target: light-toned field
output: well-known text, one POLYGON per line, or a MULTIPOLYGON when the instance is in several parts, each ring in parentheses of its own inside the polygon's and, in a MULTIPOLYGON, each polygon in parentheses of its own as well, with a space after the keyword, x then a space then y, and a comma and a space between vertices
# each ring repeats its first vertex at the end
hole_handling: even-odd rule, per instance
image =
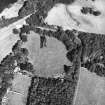
MULTIPOLYGON (((8 104, 7 105, 25 105, 26 105, 26 98, 25 100, 24 95, 17 94, 12 92, 9 92, 8 95, 9 98, 8 99, 6 103, 8 104)), ((7 104, 4 104, 5 105, 6 105, 7 104)))
MULTIPOLYGON (((5 16, 6 19, 11 19, 9 18, 17 17, 18 16, 18 12, 19 10, 23 5, 23 0, 18 0, 17 2, 10 6, 12 7, 8 8, 7 8, 3 10, 0 14, 0 18, 3 16, 5 16)), ((25 1, 26 0, 24 0, 24 1, 25 1)))
POLYGON ((12 27, 11 29, 9 28, 7 29, 2 31, 1 29, 0 32, 0 63, 2 59, 12 51, 12 48, 15 43, 16 43, 19 38, 18 35, 14 35, 11 31, 12 31, 12 27))
POLYGON ((19 21, 12 23, 14 24, 11 24, 7 27, 5 27, 1 29, 0 30, 0 63, 2 59, 12 51, 13 44, 14 45, 17 41, 18 39, 19 41, 19 35, 17 34, 18 35, 13 34, 12 29, 17 27, 18 25, 21 26, 24 24, 25 24, 25 19, 29 16, 22 18, 24 19, 17 20, 19 21))
POLYGON ((17 73, 14 78, 13 82, 12 83, 12 91, 15 91, 25 95, 27 95, 28 86, 30 86, 30 84, 31 78, 26 75, 22 75, 21 73, 17 73))
POLYGON ((7 104, 8 102, 8 105, 26 105, 28 92, 28 89, 31 83, 31 78, 26 75, 22 75, 21 73, 17 73, 17 75, 16 73, 14 79, 12 83, 12 88, 10 92, 7 92, 9 93, 5 96, 8 98, 7 104))
POLYGON ((105 105, 105 78, 97 76, 97 75, 88 71, 87 69, 81 68, 80 72, 79 83, 77 91, 76 99, 75 100, 75 104, 73 105, 105 105))
POLYGON ((87 32, 98 33, 105 34, 105 28, 104 30, 105 24, 105 0, 95 0, 95 2, 93 2, 90 0, 75 0, 77 1, 70 5, 59 4, 53 7, 48 13, 48 15, 45 20, 48 24, 58 25, 64 27, 64 29, 71 29, 73 28, 78 30, 87 32), (80 12, 80 11, 83 6, 86 6, 94 8, 97 10, 101 11, 101 15, 96 17, 97 16, 94 16, 90 14, 85 15, 80 12), (79 26, 77 25, 78 21, 80 23, 79 26))
POLYGON ((30 35, 28 35, 28 41, 26 44, 25 43, 23 47, 24 47, 28 48, 29 52, 29 59, 33 64, 36 71, 35 74, 41 76, 49 77, 50 76, 54 76, 52 75, 63 73, 63 65, 66 64, 70 65, 70 63, 68 59, 66 58, 66 54, 67 52, 65 46, 61 42, 54 38, 51 38, 47 37, 47 47, 41 48, 40 47, 40 36, 37 34, 33 32, 32 31, 30 35))

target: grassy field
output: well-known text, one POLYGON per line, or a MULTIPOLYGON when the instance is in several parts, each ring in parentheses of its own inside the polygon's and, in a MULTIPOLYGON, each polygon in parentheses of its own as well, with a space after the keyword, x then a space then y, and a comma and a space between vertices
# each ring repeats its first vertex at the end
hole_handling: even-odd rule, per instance
POLYGON ((19 41, 19 36, 20 35, 16 34, 17 35, 13 34, 12 30, 18 26, 19 25, 20 26, 24 24, 25 23, 25 19, 28 17, 25 17, 17 21, 12 24, 11 24, 7 27, 5 27, 1 29, 0 30, 0 63, 2 59, 11 52, 12 52, 12 48, 13 46, 17 41, 18 39, 19 41))
POLYGON ((81 68, 80 74, 79 85, 77 90, 77 94, 76 98, 75 103, 74 105, 105 105, 105 99, 104 101, 105 97, 105 78, 100 77, 93 73, 91 73, 87 70, 83 68, 81 68))
POLYGON ((11 31, 13 30, 9 28, 10 29, 6 29, 2 30, 4 31, 0 30, 0 63, 2 59, 8 54, 12 51, 12 47, 16 42, 19 38, 18 35, 11 34, 13 33, 11 31))
POLYGON ((8 105, 26 105, 27 98, 28 90, 29 87, 31 82, 31 78, 26 75, 23 75, 19 73, 17 74, 16 74, 12 83, 12 87, 11 91, 7 94, 8 101, 8 105))
POLYGON ((68 5, 59 4, 52 8, 48 13, 48 15, 45 20, 50 26, 50 24, 53 25, 58 25, 64 27, 66 29, 71 29, 73 28, 81 31, 95 33, 105 34, 104 25, 105 27, 105 0, 95 0, 95 2, 92 2, 92 0, 75 0, 77 1, 72 4, 68 5), (81 9, 84 5, 85 8, 85 6, 94 8, 95 10, 99 10, 101 13, 102 14, 98 16, 94 16, 90 14, 85 15, 81 13, 81 9))
POLYGON ((70 63, 68 59, 66 58, 66 54, 67 52, 65 47, 61 42, 56 39, 47 37, 47 47, 41 48, 40 47, 40 36, 37 34, 33 32, 32 31, 30 35, 28 35, 28 42, 22 46, 25 47, 29 50, 29 59, 31 63, 32 61, 32 65, 33 64, 36 71, 35 74, 41 76, 47 77, 50 76, 50 77, 56 74, 64 73, 63 72, 63 65, 66 64, 70 65, 70 63))

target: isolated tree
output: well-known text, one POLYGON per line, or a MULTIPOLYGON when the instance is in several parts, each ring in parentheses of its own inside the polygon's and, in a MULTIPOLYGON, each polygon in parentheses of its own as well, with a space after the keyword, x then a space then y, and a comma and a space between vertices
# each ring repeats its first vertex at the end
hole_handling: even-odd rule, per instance
POLYGON ((29 52, 27 48, 21 48, 22 55, 23 54, 25 55, 28 56, 29 52))
POLYGON ((21 33, 20 34, 20 38, 23 42, 27 42, 27 35, 25 35, 21 33))
POLYGON ((12 30, 14 34, 19 34, 19 30, 15 28, 12 30))

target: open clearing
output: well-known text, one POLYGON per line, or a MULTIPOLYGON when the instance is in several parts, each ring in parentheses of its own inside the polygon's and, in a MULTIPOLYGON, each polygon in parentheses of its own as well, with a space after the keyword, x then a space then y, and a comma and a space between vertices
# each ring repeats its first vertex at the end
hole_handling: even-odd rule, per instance
POLYGON ((49 77, 49 76, 51 77, 55 75, 55 74, 59 74, 63 73, 63 65, 66 64, 70 65, 70 63, 68 59, 66 58, 66 54, 67 52, 65 46, 62 44, 64 43, 62 43, 56 39, 55 38, 47 37, 47 47, 41 48, 40 47, 40 35, 37 34, 33 32, 31 32, 28 36, 28 41, 22 46, 25 47, 28 49, 29 53, 29 59, 31 63, 32 61, 32 65, 33 64, 36 71, 35 74, 40 76, 49 77))

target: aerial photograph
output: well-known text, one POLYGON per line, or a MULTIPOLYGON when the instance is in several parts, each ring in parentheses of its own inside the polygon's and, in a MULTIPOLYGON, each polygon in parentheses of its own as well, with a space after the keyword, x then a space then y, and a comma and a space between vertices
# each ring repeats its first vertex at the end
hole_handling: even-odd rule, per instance
POLYGON ((0 0, 0 105, 105 105, 105 0, 0 0))

